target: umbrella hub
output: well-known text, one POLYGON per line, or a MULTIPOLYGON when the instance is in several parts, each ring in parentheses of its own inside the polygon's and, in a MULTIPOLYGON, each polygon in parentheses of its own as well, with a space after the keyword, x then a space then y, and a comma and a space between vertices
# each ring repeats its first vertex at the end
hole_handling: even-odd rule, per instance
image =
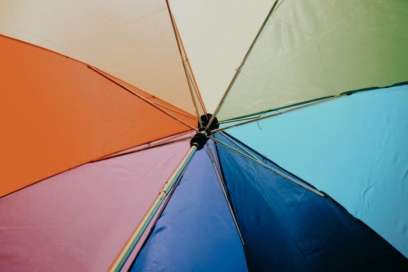
POLYGON ((214 129, 218 129, 219 127, 219 125, 217 117, 214 117, 209 127, 207 129, 208 124, 211 119, 213 115, 209 113, 208 113, 206 114, 205 114, 200 117, 201 123, 200 125, 200 122, 198 123, 199 131, 203 131, 205 130, 210 136, 210 131, 214 129))
POLYGON ((201 122, 198 123, 199 131, 191 140, 190 143, 191 146, 196 146, 197 150, 201 150, 204 146, 208 140, 212 130, 217 129, 219 128, 219 124, 217 119, 218 118, 214 117, 210 125, 208 126, 209 122, 212 118, 212 114, 208 113, 209 114, 202 115, 200 118, 201 122))

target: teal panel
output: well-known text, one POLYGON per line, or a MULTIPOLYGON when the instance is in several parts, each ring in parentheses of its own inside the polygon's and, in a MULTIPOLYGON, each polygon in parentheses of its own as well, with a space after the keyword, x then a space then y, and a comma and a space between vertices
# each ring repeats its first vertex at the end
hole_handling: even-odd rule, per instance
POLYGON ((230 134, 245 143, 291 172, 329 194, 352 214, 363 221, 382 236, 408 258, 408 88, 408 84, 383 89, 358 93, 343 98, 247 125, 228 130, 230 134))

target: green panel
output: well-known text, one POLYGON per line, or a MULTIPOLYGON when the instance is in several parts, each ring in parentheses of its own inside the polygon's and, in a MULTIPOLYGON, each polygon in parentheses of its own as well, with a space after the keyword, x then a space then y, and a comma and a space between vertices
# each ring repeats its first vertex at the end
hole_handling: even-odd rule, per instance
POLYGON ((408 0, 344 0, 340 1, 330 0, 286 0, 279 3, 269 19, 218 114, 218 119, 223 120, 278 108, 322 97, 337 95, 347 91, 373 87, 384 87, 408 80, 408 0))

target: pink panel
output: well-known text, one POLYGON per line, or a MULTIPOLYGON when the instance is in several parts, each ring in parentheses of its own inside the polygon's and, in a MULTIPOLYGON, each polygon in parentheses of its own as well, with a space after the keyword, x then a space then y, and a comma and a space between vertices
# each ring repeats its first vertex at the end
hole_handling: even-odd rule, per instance
POLYGON ((48 179, 0 199, 0 271, 106 271, 163 186, 167 179, 189 149, 189 142, 183 141, 167 145, 84 165, 48 179))

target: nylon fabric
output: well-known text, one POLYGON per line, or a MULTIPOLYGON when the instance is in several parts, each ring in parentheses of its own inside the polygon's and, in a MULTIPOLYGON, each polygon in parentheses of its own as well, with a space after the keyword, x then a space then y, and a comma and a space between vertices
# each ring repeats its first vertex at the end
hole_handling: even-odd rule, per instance
POLYGON ((29 0, 19 1, 0 1, 0 34, 30 43, 65 55, 101 69, 190 113, 195 114, 193 104, 166 4, 164 0, 149 1, 135 0, 108 1, 93 0, 85 1, 63 1, 45 0, 35 3, 29 0))
MULTIPOLYGON (((2 168, 0 172, 0 197, 10 193, 43 179, 95 159, 168 136, 190 130, 190 128, 182 124, 126 91, 89 68, 84 64, 55 53, 18 41, 0 35, 0 87, 1 91, 0 106, 0 119, 2 126, 0 150, 2 154, 0 161, 2 168)), ((197 126, 195 117, 127 84, 128 87, 155 102, 159 102, 172 108, 171 112, 192 125, 197 126), (174 113, 176 109, 184 114, 174 113)))
POLYGON ((189 149, 189 141, 183 141, 93 163, 86 164, 48 179, 0 199, 0 271, 93 271, 98 272, 107 270, 160 191, 166 181, 189 149))
POLYGON ((205 148, 195 154, 163 213, 158 221, 146 243, 139 253, 130 271, 241 271, 247 271, 244 253, 242 244, 234 224, 224 196, 222 192, 211 161, 205 148))
POLYGON ((171 0, 170 5, 188 55, 188 59, 191 64, 198 85, 208 113, 213 113, 231 81, 237 69, 240 65, 246 53, 269 11, 274 1, 275 0, 257 0, 255 5, 253 1, 247 0, 223 0, 222 2, 217 0, 195 0, 191 1, 179 0, 171 0))
MULTIPOLYGON (((397 271, 405 271, 408 267, 408 260, 383 239, 339 206, 330 200, 317 195, 271 171, 226 148, 221 145, 217 144, 222 168, 233 207, 243 236, 246 243, 245 252, 249 270, 254 271, 371 271, 386 270, 391 268, 397 271)), ((221 135, 217 134, 216 138, 230 145, 230 141, 221 135)), ((273 163, 264 161, 268 166, 286 172, 273 163)))
POLYGON ((228 130, 230 134, 272 160, 330 195, 353 215, 367 224, 408 258, 408 218, 407 214, 408 202, 408 175, 408 147, 407 143, 408 125, 408 84, 389 88, 358 93, 336 100, 228 130))
POLYGON ((398 83, 408 81, 408 60, 408 35, 405 27, 408 23, 408 1, 358 0, 333 1, 319 0, 298 1, 294 0, 280 1, 272 14, 241 71, 217 117, 220 121, 274 109, 358 89, 389 86, 398 83))

